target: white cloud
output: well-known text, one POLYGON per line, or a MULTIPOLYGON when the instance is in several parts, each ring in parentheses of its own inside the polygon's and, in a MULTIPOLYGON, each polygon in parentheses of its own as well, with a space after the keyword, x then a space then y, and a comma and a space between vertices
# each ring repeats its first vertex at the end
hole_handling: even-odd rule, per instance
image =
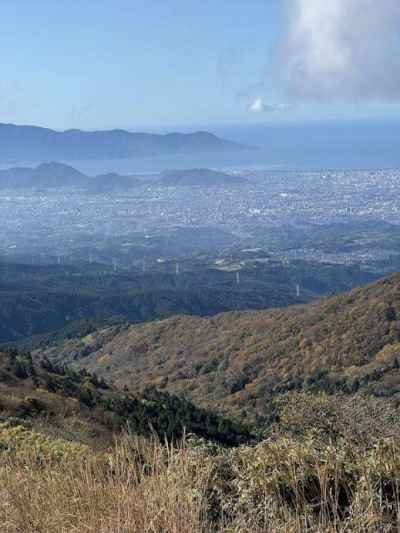
POLYGON ((292 109, 292 105, 288 104, 266 104, 262 98, 258 97, 252 103, 249 107, 249 110, 255 113, 271 112, 283 112, 292 109))
POLYGON ((288 24, 282 50, 283 79, 289 94, 299 98, 309 99, 363 100, 400 99, 400 0, 287 0, 288 24))

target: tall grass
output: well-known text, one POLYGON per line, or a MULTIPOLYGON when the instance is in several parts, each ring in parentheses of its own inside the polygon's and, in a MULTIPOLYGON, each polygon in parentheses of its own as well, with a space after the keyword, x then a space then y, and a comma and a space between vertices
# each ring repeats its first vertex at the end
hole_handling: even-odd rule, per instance
POLYGON ((163 532, 180 533, 203 531, 204 513, 202 499, 205 472, 203 468, 196 469, 187 459, 184 448, 170 448, 149 440, 144 447, 142 441, 127 439, 118 442, 113 450, 103 456, 78 457, 71 461, 37 461, 33 454, 28 454, 24 457, 9 457, 1 464, 0 475, 1 496, 0 503, 0 520, 2 532, 42 533, 47 532, 83 532, 116 533, 128 532, 159 533, 163 532), (198 490, 192 490, 194 485, 198 490))
POLYGON ((195 446, 190 443, 175 447, 152 440, 148 441, 126 437, 105 454, 60 458, 37 456, 34 449, 23 454, 8 453, 2 456, 0 471, 0 530, 5 533, 85 532, 122 533, 285 532, 369 532, 398 531, 400 512, 400 453, 395 442, 384 441, 361 456, 353 447, 321 447, 316 443, 297 443, 289 439, 269 440, 252 447, 243 447, 229 451, 202 443, 195 446))
POLYGON ((268 430, 262 442, 229 450, 191 436, 176 444, 126 435, 118 439, 113 447, 105 451, 95 452, 85 445, 63 441, 11 423, 0 425, 0 533, 95 533, 295 533, 400 532, 400 436, 397 410, 380 400, 295 394, 278 402, 279 423, 268 430))

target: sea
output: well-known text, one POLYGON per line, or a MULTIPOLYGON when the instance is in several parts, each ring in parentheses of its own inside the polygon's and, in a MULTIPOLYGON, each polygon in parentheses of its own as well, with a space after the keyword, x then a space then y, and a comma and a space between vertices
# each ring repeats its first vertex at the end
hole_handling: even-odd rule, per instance
MULTIPOLYGON (((135 159, 89 160, 63 161, 89 175, 111 172, 133 175, 155 174, 166 169, 209 168, 224 170, 273 170, 277 171, 294 170, 359 169, 387 169, 400 168, 400 120, 370 120, 344 121, 332 120, 323 122, 301 123, 226 125, 214 125, 190 128, 181 128, 175 130, 187 132, 196 131, 200 129, 210 131, 221 137, 258 148, 234 153, 212 153, 184 154, 135 159)), ((17 164, 31 166, 40 163, 35 161, 24 161, 17 164)), ((16 166, 16 161, 11 164, 2 164, 1 167, 16 166)))

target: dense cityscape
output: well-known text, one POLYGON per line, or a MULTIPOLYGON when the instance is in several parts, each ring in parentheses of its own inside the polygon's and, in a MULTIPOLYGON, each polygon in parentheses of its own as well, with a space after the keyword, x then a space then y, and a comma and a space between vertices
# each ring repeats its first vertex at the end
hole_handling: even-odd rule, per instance
POLYGON ((25 261, 69 263, 91 261, 128 267, 146 257, 165 259, 203 253, 222 255, 234 249, 257 248, 283 258, 298 258, 322 261, 363 263, 373 257, 375 262, 393 259, 398 254, 396 229, 400 221, 400 172, 396 170, 279 172, 261 171, 236 171, 235 175, 248 179, 244 186, 203 187, 163 186, 153 179, 143 180, 143 185, 118 193, 89 194, 77 188, 49 189, 2 189, 0 196, 0 216, 3 222, 0 232, 0 256, 11 259, 23 257, 25 261))

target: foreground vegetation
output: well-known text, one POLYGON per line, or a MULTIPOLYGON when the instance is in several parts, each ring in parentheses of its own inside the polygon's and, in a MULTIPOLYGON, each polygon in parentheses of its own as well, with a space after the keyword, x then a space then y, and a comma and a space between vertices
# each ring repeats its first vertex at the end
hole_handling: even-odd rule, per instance
POLYGON ((266 313, 233 313, 206 320, 187 316, 130 328, 115 326, 46 352, 31 355, 12 351, 0 353, 0 525, 5 533, 90 532, 159 533, 336 532, 396 532, 400 526, 400 413, 399 405, 400 331, 400 279, 397 275, 368 287, 306 306, 266 313), (104 368, 103 376, 115 374, 138 382, 150 374, 149 386, 133 393, 79 367, 84 360, 88 367, 104 368), (182 397, 166 392, 181 382, 186 397, 202 398, 203 409, 182 397), (208 409, 221 404, 227 413, 243 415, 250 427, 208 409), (162 367, 166 381, 152 378, 162 367), (75 368, 62 366, 58 361, 71 361, 75 368))
POLYGON ((127 429, 135 434, 146 436, 153 434, 172 440, 180 439, 187 430, 199 436, 226 445, 232 446, 254 440, 254 437, 246 427, 231 420, 196 407, 186 400, 151 388, 146 389, 140 396, 113 388, 95 375, 90 375, 86 371, 76 372, 68 368, 56 365, 45 359, 39 362, 35 361, 29 353, 12 352, 0 352, 0 422, 16 421, 26 427, 53 437, 60 437, 72 441, 98 448, 110 445, 113 440, 113 435, 127 429))
POLYGON ((189 435, 174 446, 154 438, 146 439, 127 434, 118 438, 112 447, 96 451, 84 445, 48 437, 26 428, 8 423, 0 425, 0 522, 5 533, 79 532, 174 533, 237 532, 372 532, 397 531, 400 514, 400 472, 399 415, 396 409, 379 400, 361 397, 351 399, 304 393, 294 393, 282 397, 274 403, 275 420, 259 443, 228 449, 189 435))

